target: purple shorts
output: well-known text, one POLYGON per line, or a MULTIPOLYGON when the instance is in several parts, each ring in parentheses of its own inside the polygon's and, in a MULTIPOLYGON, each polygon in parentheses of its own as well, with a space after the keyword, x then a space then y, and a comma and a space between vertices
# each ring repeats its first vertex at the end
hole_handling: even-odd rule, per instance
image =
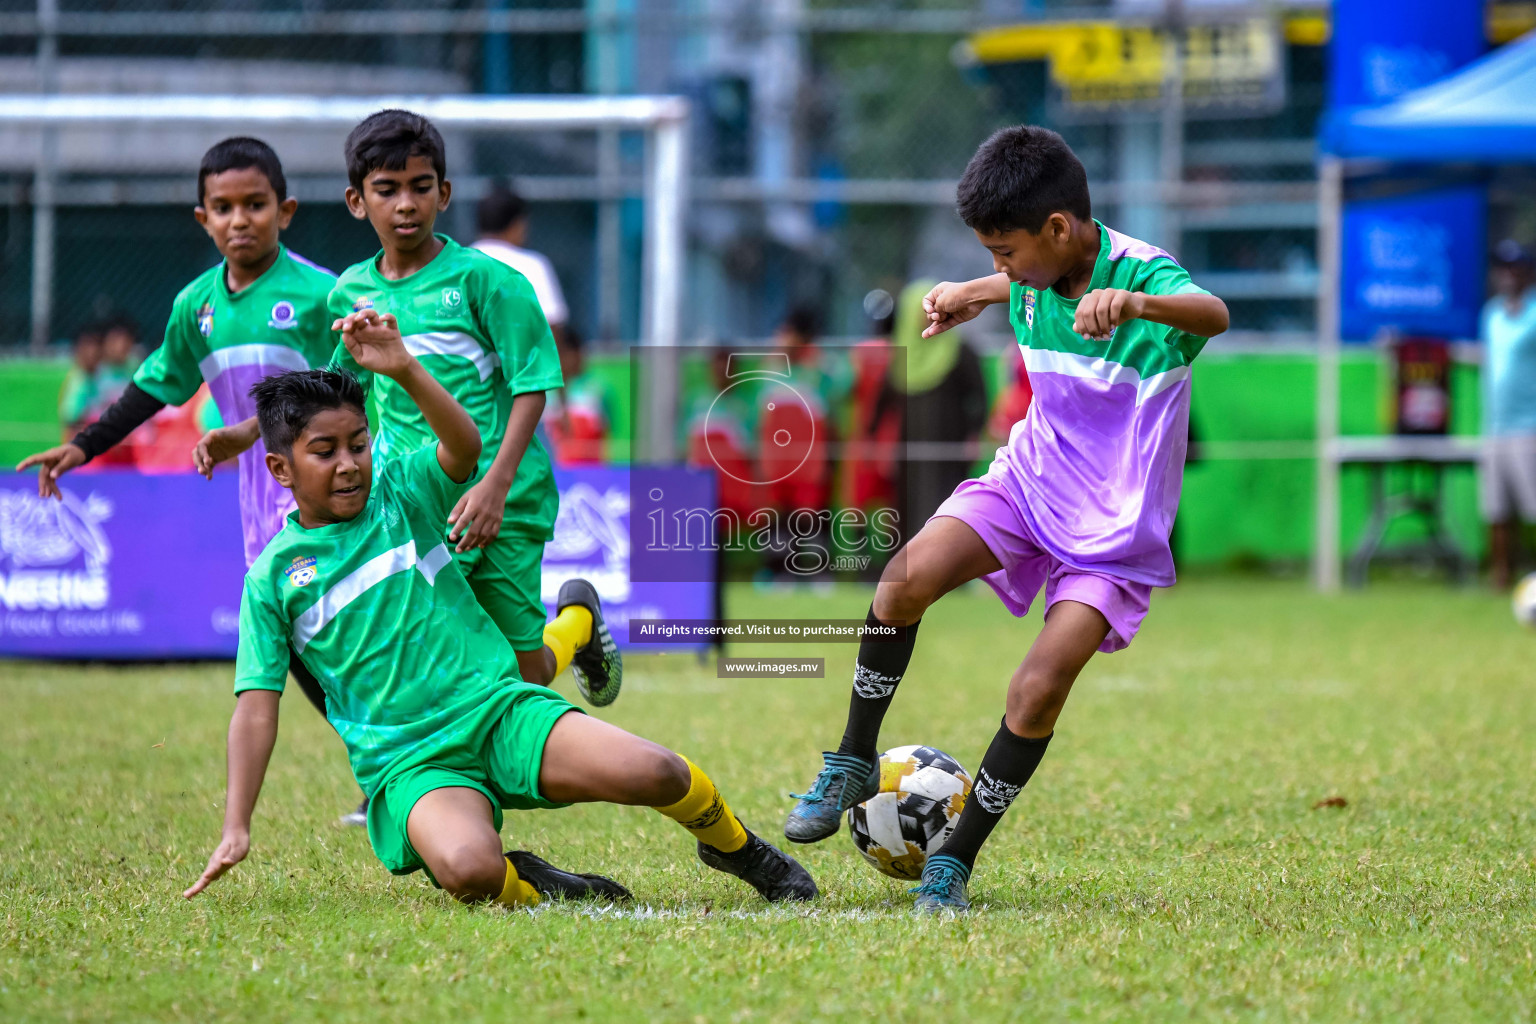
POLYGON ((1151 586, 1067 565, 1043 549, 1010 497, 983 478, 965 480, 939 507, 932 518, 953 517, 973 528, 1002 566, 1002 570, 983 577, 1014 616, 1026 615, 1035 596, 1044 585, 1047 617, 1053 604, 1068 599, 1096 608, 1107 619, 1111 629, 1098 650, 1107 653, 1121 650, 1130 644, 1148 611, 1151 586))

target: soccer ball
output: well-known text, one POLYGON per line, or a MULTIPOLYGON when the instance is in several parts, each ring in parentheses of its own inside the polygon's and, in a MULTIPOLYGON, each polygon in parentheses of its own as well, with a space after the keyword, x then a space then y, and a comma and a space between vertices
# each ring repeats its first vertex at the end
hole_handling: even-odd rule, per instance
POLYGON ((1513 592, 1511 601, 1513 614, 1518 623, 1529 628, 1536 628, 1536 573, 1532 573, 1520 580, 1513 592))
POLYGON ((927 857, 938 851, 953 830, 972 787, 972 779, 954 758, 930 746, 913 745, 894 748, 880 756, 880 793, 848 810, 848 823, 854 844, 862 855, 879 871, 896 879, 919 880, 927 857))

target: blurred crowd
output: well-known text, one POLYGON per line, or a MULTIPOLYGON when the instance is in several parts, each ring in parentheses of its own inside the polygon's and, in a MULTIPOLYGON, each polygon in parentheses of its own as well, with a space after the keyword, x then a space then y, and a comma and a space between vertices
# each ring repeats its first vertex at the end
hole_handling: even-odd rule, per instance
MULTIPOLYGON (((82 428, 98 419, 123 393, 144 357, 138 325, 129 318, 119 316, 86 325, 78 331, 73 341, 71 365, 60 392, 59 413, 62 437, 67 442, 82 428)), ((186 406, 167 407, 136 430, 123 442, 80 468, 79 473, 107 468, 133 467, 145 472, 191 472, 191 451, 204 431, 222 424, 205 384, 186 406)))
MULTIPOLYGON (((1009 353, 1009 377, 991 402, 981 359, 959 329, 922 340, 926 319, 920 301, 935 282, 915 281, 897 299, 882 291, 872 292, 865 305, 872 323, 870 336, 851 346, 822 345, 816 315, 807 308, 791 308, 766 346, 721 345, 683 366, 679 441, 687 464, 716 473, 720 506, 744 517, 765 508, 785 517, 797 510, 896 508, 903 523, 921 524, 973 469, 987 437, 1000 443, 1028 408, 1031 392, 1018 354, 1009 353)), ((618 402, 611 379, 588 370, 579 337, 567 329, 559 341, 567 386, 547 404, 544 428, 559 465, 600 465, 608 460, 618 402)))

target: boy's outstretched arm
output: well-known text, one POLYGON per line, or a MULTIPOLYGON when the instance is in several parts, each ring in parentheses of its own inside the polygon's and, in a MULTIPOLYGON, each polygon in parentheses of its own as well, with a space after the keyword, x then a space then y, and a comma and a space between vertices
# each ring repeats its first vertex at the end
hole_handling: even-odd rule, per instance
POLYGON ((405 348, 394 316, 367 309, 337 320, 331 329, 341 331, 343 343, 354 360, 362 369, 389 377, 401 386, 421 410, 427 422, 439 440, 437 453, 440 466, 453 481, 463 483, 473 475, 481 451, 482 443, 478 428, 465 410, 405 348))
POLYGON ((80 430, 70 442, 28 457, 16 466, 18 472, 34 466, 39 466, 39 496, 62 500, 57 479, 73 469, 88 462, 118 444, 134 430, 167 405, 130 382, 122 396, 107 409, 97 421, 80 430))
POLYGON ((921 335, 925 338, 931 337, 975 318, 989 305, 1008 302, 1010 297, 1010 283, 1006 274, 999 273, 961 283, 940 282, 923 298, 923 308, 930 322, 921 335))
POLYGON ((1166 295, 1151 294, 1120 289, 1097 289, 1084 295, 1078 306, 1074 320, 1074 331, 1082 336, 1099 340, 1107 339, 1113 329, 1130 320, 1141 319, 1165 325, 1189 334, 1210 338, 1225 332, 1229 326, 1229 313, 1224 302, 1216 296, 1201 292, 1166 295))
POLYGON ((517 470, 543 414, 546 402, 546 392, 537 391, 515 394, 503 441, 484 477, 460 497, 448 518, 450 525, 449 541, 458 540, 457 550, 461 552, 484 547, 499 536, 505 512, 506 497, 516 476, 517 470))
POLYGON ((250 822, 277 734, 280 691, 251 688, 238 696, 228 735, 226 811, 221 842, 210 858, 202 876, 182 894, 189 900, 245 858, 250 848, 250 822))

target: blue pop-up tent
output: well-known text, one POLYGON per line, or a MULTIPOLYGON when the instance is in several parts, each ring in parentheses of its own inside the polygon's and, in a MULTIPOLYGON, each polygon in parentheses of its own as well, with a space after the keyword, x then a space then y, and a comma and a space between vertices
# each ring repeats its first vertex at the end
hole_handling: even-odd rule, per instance
POLYGON ((1321 143, 1325 152, 1336 157, 1431 163, 1451 162, 1522 163, 1536 161, 1536 33, 1531 33, 1476 61, 1448 77, 1378 107, 1349 108, 1333 111, 1324 119, 1321 143))
POLYGON ((1317 411, 1319 448, 1313 578, 1322 590, 1336 589, 1340 582, 1340 468, 1344 452, 1339 442, 1340 278, 1344 182, 1351 160, 1421 164, 1536 164, 1536 35, 1534 31, 1449 75, 1380 106, 1336 109, 1325 116, 1320 134, 1319 201, 1319 362, 1317 411))

